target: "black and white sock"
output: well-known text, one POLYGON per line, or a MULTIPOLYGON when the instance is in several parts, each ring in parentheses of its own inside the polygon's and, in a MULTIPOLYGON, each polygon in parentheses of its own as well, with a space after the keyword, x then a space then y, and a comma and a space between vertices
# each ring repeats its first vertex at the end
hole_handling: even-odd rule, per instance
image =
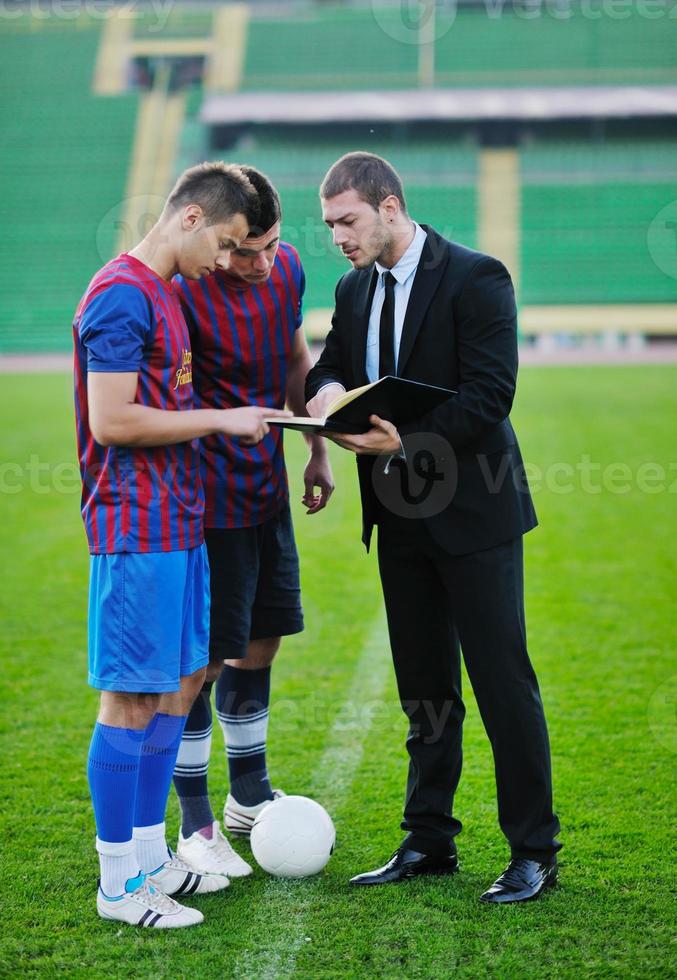
POLYGON ((211 806, 208 793, 208 767, 211 748, 212 729, 211 691, 213 682, 206 682, 197 697, 188 716, 174 772, 174 784, 182 811, 182 836, 187 838, 197 831, 211 827, 215 818, 211 806))
POLYGON ((216 704, 217 716, 223 730, 225 739, 230 780, 230 793, 242 806, 254 806, 273 797, 266 764, 266 745, 269 711, 271 667, 252 670, 232 667, 226 664, 216 684, 216 704))

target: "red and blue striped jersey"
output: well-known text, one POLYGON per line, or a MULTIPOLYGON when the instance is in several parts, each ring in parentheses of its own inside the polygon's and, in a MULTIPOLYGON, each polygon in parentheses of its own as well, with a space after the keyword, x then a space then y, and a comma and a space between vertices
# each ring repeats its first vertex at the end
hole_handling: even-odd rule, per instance
MULTIPOLYGON (((284 408, 286 396, 287 366, 296 330, 301 326, 301 309, 305 278, 297 251, 289 244, 281 242, 269 278, 265 283, 253 285, 220 270, 197 281, 175 278, 191 337, 196 406, 224 409, 252 405, 284 408)), ((257 446, 245 446, 225 436, 215 435, 201 440, 201 462, 206 504, 205 526, 215 528, 249 527, 262 523, 277 513, 288 500, 288 485, 283 453, 282 429, 273 427, 257 446)))
POLYGON ((188 329, 174 288, 140 261, 124 253, 107 264, 94 276, 77 309, 73 325, 75 350, 74 363, 77 440, 82 483, 82 513, 91 554, 104 554, 122 552, 166 552, 192 548, 203 543, 204 498, 200 475, 198 440, 153 448, 115 446, 103 447, 95 441, 89 427, 87 381, 89 372, 138 372, 136 403, 163 410, 176 411, 193 409, 192 358, 188 329))

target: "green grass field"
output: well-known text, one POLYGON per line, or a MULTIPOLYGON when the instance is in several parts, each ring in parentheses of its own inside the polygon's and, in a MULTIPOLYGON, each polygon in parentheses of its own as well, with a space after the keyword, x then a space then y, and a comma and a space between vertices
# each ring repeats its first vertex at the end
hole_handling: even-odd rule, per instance
MULTIPOLYGON (((110 977, 468 977, 664 977, 675 973, 670 833, 675 807, 672 783, 677 746, 674 588, 677 461, 674 442, 677 372, 674 368, 524 369, 514 416, 526 460, 542 472, 533 489, 542 526, 526 538, 527 602, 531 652, 541 682, 553 747, 556 806, 562 823, 561 885, 537 904, 504 909, 480 906, 477 896, 505 865, 507 851, 497 826, 491 756, 468 685, 464 775, 456 807, 466 827, 458 842, 463 871, 453 879, 352 892, 347 877, 383 861, 400 841, 398 826, 405 778, 404 727, 395 699, 374 556, 366 557, 360 545, 357 490, 352 457, 333 452, 337 490, 328 511, 307 519, 299 507, 303 447, 300 437, 287 440, 308 628, 284 644, 275 671, 269 759, 275 786, 318 798, 332 812, 338 832, 337 851, 324 873, 313 879, 285 883, 260 873, 200 902, 207 920, 201 928, 169 934, 113 926, 96 917, 94 831, 85 776, 85 760, 97 698, 86 686, 86 544, 79 516, 70 385, 67 376, 3 376, 2 500, 4 515, 2 612, 3 698, 1 793, 3 926, 0 936, 0 975, 110 977)), ((212 787, 215 803, 222 804, 227 784, 220 735, 216 735, 212 787)), ((170 839, 176 838, 178 805, 172 794, 168 814, 170 839)))

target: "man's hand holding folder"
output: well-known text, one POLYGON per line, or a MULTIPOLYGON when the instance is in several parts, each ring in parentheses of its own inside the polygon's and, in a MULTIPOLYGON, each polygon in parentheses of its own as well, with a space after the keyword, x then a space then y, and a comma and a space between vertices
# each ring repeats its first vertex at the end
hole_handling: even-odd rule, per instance
POLYGON ((327 437, 343 448, 360 455, 396 455, 402 453, 402 446, 398 431, 392 423, 381 419, 376 415, 371 415, 369 420, 373 427, 365 433, 355 435, 336 433, 327 433, 327 437))
POLYGON ((452 397, 456 393, 447 389, 393 376, 385 376, 377 381, 346 392, 340 384, 328 384, 306 405, 310 417, 295 417, 278 421, 271 418, 271 424, 321 434, 333 439, 338 444, 354 452, 375 455, 402 451, 397 429, 398 425, 416 420, 452 397))

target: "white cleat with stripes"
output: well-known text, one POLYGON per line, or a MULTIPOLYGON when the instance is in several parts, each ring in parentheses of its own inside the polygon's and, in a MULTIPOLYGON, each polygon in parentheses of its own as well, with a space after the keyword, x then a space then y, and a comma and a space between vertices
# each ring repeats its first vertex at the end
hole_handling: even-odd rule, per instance
POLYGON ((183 906, 156 888, 149 880, 139 876, 142 883, 133 891, 124 893, 121 897, 111 899, 104 895, 99 887, 97 895, 97 910, 100 918, 121 922, 146 928, 182 928, 202 923, 205 919, 199 910, 183 906))
POLYGON ((185 839, 180 832, 177 848, 177 855, 190 867, 201 874, 219 874, 234 878, 246 877, 252 873, 252 867, 237 854, 230 843, 220 830, 218 821, 214 821, 212 825, 212 836, 210 840, 197 831, 185 839))
MULTIPOLYGON (((231 834, 242 836, 249 836, 255 819, 272 800, 266 800, 257 805, 249 807, 239 804, 229 792, 224 808, 224 825, 231 834)), ((281 789, 273 789, 274 800, 286 795, 281 789)))
POLYGON ((170 858, 159 868, 148 875, 148 879, 154 886, 167 895, 179 895, 183 896, 204 894, 223 890, 229 886, 229 879, 224 873, 198 873, 191 866, 172 853, 170 858))

